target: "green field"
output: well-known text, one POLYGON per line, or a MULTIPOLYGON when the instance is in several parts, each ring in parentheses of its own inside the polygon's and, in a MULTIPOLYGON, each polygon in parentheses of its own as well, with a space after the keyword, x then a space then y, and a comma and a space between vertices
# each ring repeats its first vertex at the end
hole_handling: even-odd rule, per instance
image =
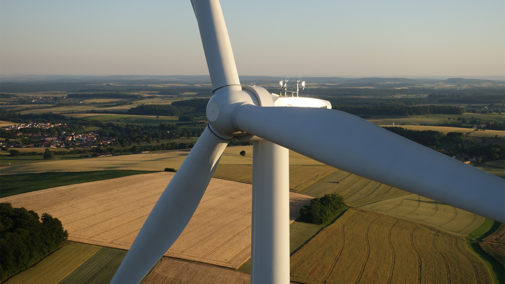
POLYGON ((476 167, 487 172, 495 175, 505 179, 505 160, 497 160, 499 161, 493 161, 487 162, 484 164, 476 167))
POLYGON ((179 122, 177 116, 161 116, 157 119, 156 116, 133 115, 117 114, 91 114, 68 114, 65 116, 70 117, 79 118, 83 120, 89 121, 112 122, 126 124, 136 124, 159 125, 161 122, 166 123, 175 123, 179 122))
POLYGON ((394 122, 396 126, 402 126, 402 124, 409 125, 434 124, 444 123, 451 122, 457 122, 458 117, 466 118, 468 120, 472 118, 477 118, 482 119, 488 121, 501 121, 505 120, 505 116, 496 114, 485 114, 465 113, 461 115, 453 115, 435 114, 415 116, 403 117, 394 117, 380 118, 366 119, 369 121, 377 125, 390 125, 394 122), (450 120, 447 118, 451 118, 450 120))
POLYGON ((146 171, 105 171, 83 172, 70 172, 52 173, 30 174, 8 175, 1 175, 0 180, 2 185, 0 193, 0 197, 4 197, 44 189, 61 186, 110 179, 133 175, 151 173, 146 171))
POLYGON ((61 281, 58 283, 63 284, 107 283, 109 283, 126 255, 127 251, 103 247, 95 254, 61 281))
MULTIPOLYGON (((44 160, 43 155, 39 155, 19 156, 15 157, 7 155, 0 155, 0 167, 15 165, 44 162, 51 161, 49 160, 44 160)), ((55 158, 57 160, 76 159, 81 155, 79 154, 73 154, 69 155, 56 155, 55 158)), ((29 148, 21 148, 24 149, 31 149, 29 148)), ((34 148, 35 149, 39 150, 40 149, 34 148)), ((40 152, 38 151, 33 151, 36 152, 40 152)), ((66 149, 63 150, 67 151, 66 149)), ((53 151, 55 151, 54 148, 53 151)))
POLYGON ((101 110, 108 107, 113 107, 114 105, 113 104, 107 105, 99 104, 95 104, 97 105, 84 105, 66 106, 54 107, 39 109, 34 109, 22 111, 21 110, 20 114, 35 114, 50 113, 50 112, 58 114, 59 113, 66 113, 74 111, 76 112, 80 112, 94 110, 101 110))
POLYGON ((291 257, 291 280, 297 283, 490 283, 491 279, 488 270, 481 261, 467 250, 464 238, 446 233, 408 221, 377 213, 355 209, 349 209, 332 224, 321 231, 291 257))
POLYGON ((59 249, 48 256, 32 267, 14 276, 5 282, 8 284, 21 284, 25 283, 42 284, 53 284, 58 283, 64 279, 99 251, 101 247, 86 244, 76 243, 70 243, 59 249))

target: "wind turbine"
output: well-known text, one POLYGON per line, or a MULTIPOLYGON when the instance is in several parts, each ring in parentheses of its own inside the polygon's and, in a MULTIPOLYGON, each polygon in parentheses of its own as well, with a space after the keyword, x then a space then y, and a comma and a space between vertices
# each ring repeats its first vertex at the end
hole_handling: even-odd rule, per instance
POLYGON ((191 0, 198 23, 213 87, 213 96, 206 107, 209 124, 155 205, 118 270, 111 283, 138 283, 178 238, 195 211, 215 170, 220 158, 231 138, 253 139, 253 177, 252 264, 251 283, 289 283, 289 220, 288 149, 292 150, 337 168, 436 200, 482 215, 501 222, 505 222, 504 204, 505 200, 504 180, 451 158, 392 133, 353 115, 330 109, 331 105, 325 101, 298 97, 282 98, 271 94, 261 87, 244 86, 240 83, 219 0, 191 0))

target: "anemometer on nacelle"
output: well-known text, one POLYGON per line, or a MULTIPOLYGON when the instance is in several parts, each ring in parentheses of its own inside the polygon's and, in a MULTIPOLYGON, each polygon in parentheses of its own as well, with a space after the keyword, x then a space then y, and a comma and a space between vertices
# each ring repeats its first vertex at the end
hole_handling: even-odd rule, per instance
MULTIPOLYGON (((282 97, 282 91, 284 91, 284 97, 288 97, 288 91, 287 84, 289 80, 289 78, 287 75, 285 80, 281 80, 279 83, 281 87, 281 91, 279 96, 282 97)), ((295 97, 294 96, 295 93, 297 98, 299 95, 299 90, 301 85, 303 91, 305 88, 305 81, 302 81, 300 76, 298 76, 296 87, 296 93, 293 91, 291 91, 291 97, 295 97)))

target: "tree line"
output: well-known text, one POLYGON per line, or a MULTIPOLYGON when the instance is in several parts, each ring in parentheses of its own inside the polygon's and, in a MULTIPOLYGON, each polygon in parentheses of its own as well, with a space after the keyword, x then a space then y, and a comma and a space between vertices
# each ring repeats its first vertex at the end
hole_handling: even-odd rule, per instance
POLYGON ((68 234, 59 220, 44 212, 41 217, 34 211, 23 208, 13 208, 10 203, 0 203, 0 279, 4 280, 30 267, 42 259, 61 246, 68 239, 68 234))
POLYGON ((464 113, 464 109, 456 106, 437 106, 433 105, 425 106, 415 106, 393 105, 378 106, 346 105, 334 104, 333 99, 328 99, 332 104, 332 109, 340 110, 349 113, 357 115, 375 115, 398 116, 420 115, 439 114, 453 114, 460 115, 464 113))
POLYGON ((166 105, 141 105, 137 107, 128 110, 128 114, 147 115, 154 115, 159 116, 157 115, 168 116, 179 116, 190 113, 195 112, 195 108, 186 106, 166 105))
POLYGON ((125 93, 120 93, 108 92, 106 93, 78 93, 68 94, 66 98, 86 99, 101 98, 119 98, 130 99, 143 98, 143 96, 142 95, 138 95, 125 93))

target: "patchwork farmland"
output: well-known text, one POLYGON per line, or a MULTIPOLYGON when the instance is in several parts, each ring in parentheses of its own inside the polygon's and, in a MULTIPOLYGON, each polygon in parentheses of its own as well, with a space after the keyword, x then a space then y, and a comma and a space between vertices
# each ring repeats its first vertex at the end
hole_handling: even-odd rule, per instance
POLYGON ((72 243, 65 246, 53 253, 31 268, 20 273, 9 279, 6 283, 11 284, 31 283, 38 284, 51 284, 58 283, 64 279, 99 251, 101 247, 86 244, 72 243))
MULTIPOLYGON (((59 187, 2 198, 0 202, 10 202, 15 207, 25 207, 38 212, 45 212, 58 217, 69 234, 69 240, 123 249, 129 249, 151 209, 172 177, 173 173, 161 172, 155 173, 59 187)), ((181 236, 165 254, 167 256, 196 261, 232 268, 237 268, 250 258, 251 210, 251 185, 213 178, 196 212, 181 236)), ((290 193, 292 220, 298 217, 299 208, 309 202, 311 197, 295 193, 290 193)))
POLYGON ((356 209, 349 209, 344 215, 317 235, 291 257, 291 280, 302 283, 491 283, 491 279, 487 270, 482 261, 467 250, 464 238, 456 236, 428 227, 382 214, 356 209))

